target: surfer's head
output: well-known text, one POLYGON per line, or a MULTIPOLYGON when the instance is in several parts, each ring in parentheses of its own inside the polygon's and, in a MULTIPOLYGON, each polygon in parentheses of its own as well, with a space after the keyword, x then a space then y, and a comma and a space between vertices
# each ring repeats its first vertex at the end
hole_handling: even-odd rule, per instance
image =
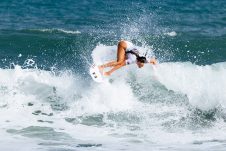
POLYGON ((136 62, 138 67, 141 68, 145 65, 143 64, 147 62, 147 61, 146 57, 140 56, 142 57, 138 56, 140 57, 137 57, 137 62, 136 62))

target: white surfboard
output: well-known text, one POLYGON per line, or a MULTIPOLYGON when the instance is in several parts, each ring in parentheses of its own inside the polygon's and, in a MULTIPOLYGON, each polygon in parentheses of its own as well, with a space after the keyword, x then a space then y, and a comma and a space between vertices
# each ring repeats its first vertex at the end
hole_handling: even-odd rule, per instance
POLYGON ((94 81, 100 83, 104 81, 103 75, 102 74, 99 70, 98 66, 94 64, 90 67, 90 75, 94 81))

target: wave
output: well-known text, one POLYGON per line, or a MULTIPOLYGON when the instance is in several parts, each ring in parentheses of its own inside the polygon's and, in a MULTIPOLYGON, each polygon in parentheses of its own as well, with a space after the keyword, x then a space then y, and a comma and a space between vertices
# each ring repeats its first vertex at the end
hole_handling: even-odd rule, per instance
MULTIPOLYGON (((122 71, 130 72, 136 76, 140 75, 143 80, 136 78, 135 84, 140 82, 138 81, 144 81, 139 84, 146 85, 147 82, 153 83, 153 81, 158 81, 160 85, 162 85, 169 90, 182 94, 187 97, 191 105, 192 105, 203 110, 208 110, 216 107, 220 105, 224 107, 226 104, 226 96, 224 90, 226 87, 226 82, 225 78, 226 72, 226 62, 209 65, 203 66, 196 65, 189 62, 172 62, 170 63, 161 63, 155 66, 148 65, 143 69, 140 70, 135 67, 137 65, 132 65, 129 67, 125 67, 116 73, 117 76, 115 80, 122 81, 117 78, 127 79, 128 74, 122 71), (140 72, 144 72, 146 74, 141 74, 140 72), (152 77, 156 77, 153 79, 152 77)), ((115 51, 116 47, 110 46, 99 45, 94 49, 92 54, 94 62, 101 63, 111 60, 114 60, 116 56, 115 51)), ((156 88, 150 88, 150 91, 147 93, 159 93, 154 90, 156 88)))
POLYGON ((59 33, 74 34, 81 34, 81 32, 77 30, 78 31, 69 30, 58 28, 52 28, 50 29, 30 29, 30 31, 38 31, 42 32, 55 33, 59 32, 59 33))
MULTIPOLYGON (((131 139, 128 135, 134 136, 133 140, 139 140, 144 141, 143 136, 156 143, 160 143, 169 144, 181 142, 180 137, 174 140, 170 139, 172 136, 182 136, 185 138, 182 142, 187 143, 191 143, 197 139, 205 140, 206 136, 213 134, 221 134, 221 132, 215 130, 215 127, 201 136, 189 137, 194 134, 188 130, 186 134, 180 133, 180 129, 185 123, 183 128, 204 124, 194 120, 198 119, 199 113, 194 113, 195 118, 191 115, 191 111, 187 108, 191 105, 202 110, 212 109, 219 105, 224 107, 226 100, 224 90, 226 85, 225 74, 226 63, 222 63, 205 66, 199 66, 186 62, 173 62, 169 63, 161 63, 157 66, 147 65, 141 70, 134 65, 127 66, 122 69, 117 71, 109 79, 108 83, 98 84, 90 80, 85 79, 83 75, 77 75, 69 71, 57 71, 59 72, 41 70, 37 68, 33 69, 22 69, 19 65, 12 69, 0 69, 0 112, 2 121, 8 121, 8 123, 1 124, 0 128, 5 129, 11 134, 17 134, 28 137, 36 137, 45 140, 46 138, 39 135, 35 135, 37 131, 41 133, 53 133, 50 139, 59 140, 59 135, 55 135, 55 131, 59 131, 64 132, 60 136, 67 134, 76 139, 88 140, 98 137, 111 140, 116 137, 124 137, 131 139), (98 134, 94 133, 90 133, 98 129, 98 134), (84 135, 84 131, 91 132, 84 135), (103 134, 104 129, 107 133, 103 134)), ((101 45, 96 51, 104 49, 107 51, 110 46, 105 46, 101 45)), ((203 126, 210 125, 211 120, 207 119, 209 123, 203 126)), ((218 140, 223 136, 217 135, 218 140)))
MULTIPOLYGON (((172 98, 174 99, 174 103, 188 100, 188 102, 196 108, 204 110, 209 110, 219 106, 225 107, 226 99, 224 91, 226 87, 225 72, 226 66, 226 62, 203 66, 196 65, 189 62, 181 62, 161 63, 155 66, 151 65, 146 65, 141 70, 134 65, 126 66, 114 73, 109 79, 108 83, 99 85, 92 81, 90 77, 84 77, 83 73, 74 73, 67 71, 51 71, 39 70, 32 60, 28 59, 22 67, 16 65, 14 69, 1 69, 0 72, 1 76, 0 83, 2 97, 11 97, 11 95, 8 96, 6 92, 12 92, 16 91, 20 94, 25 94, 32 95, 38 98, 40 97, 42 102, 48 100, 50 94, 56 98, 60 98, 60 104, 66 104, 69 102, 75 102, 74 106, 78 114, 82 115, 88 112, 92 113, 115 112, 122 110, 126 110, 132 107, 134 103, 141 102, 149 102, 151 103, 161 101, 172 102, 172 98), (36 69, 21 69, 27 67, 31 68, 33 67, 36 69), (180 96, 175 97, 178 93, 180 96), (174 93, 169 93, 170 90, 174 93)), ((93 61, 98 64, 103 63, 116 58, 116 46, 111 46, 99 45, 93 50, 92 55, 93 61)), ((3 99, 1 107, 7 105, 6 101, 12 99, 3 99)))
POLYGON ((171 106, 177 105, 181 103, 186 106, 188 100, 189 104, 196 108, 203 110, 210 110, 220 106, 225 108, 226 98, 224 91, 226 87, 225 75, 226 63, 220 63, 207 66, 199 66, 189 63, 162 63, 156 66, 147 65, 142 69, 138 69, 134 64, 115 72, 109 79, 108 83, 98 84, 92 81, 85 79, 80 75, 76 75, 66 71, 56 73, 52 71, 48 71, 36 69, 23 69, 19 66, 15 66, 15 69, 1 69, 0 72, 1 77, 0 82, 0 93, 1 97, 0 106, 2 108, 9 108, 31 103, 41 107, 43 106, 48 114, 53 112, 62 111, 64 115, 71 116, 93 115, 97 114, 125 112, 128 111, 133 110, 137 112, 142 112, 145 107, 147 102, 151 108, 157 103, 167 103, 170 111, 171 106))

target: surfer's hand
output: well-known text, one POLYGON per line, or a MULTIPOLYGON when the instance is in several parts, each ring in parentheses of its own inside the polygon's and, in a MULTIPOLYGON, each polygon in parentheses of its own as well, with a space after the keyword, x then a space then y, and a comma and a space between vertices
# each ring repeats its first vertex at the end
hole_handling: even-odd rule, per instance
POLYGON ((154 58, 153 57, 150 61, 151 64, 156 65, 157 64, 157 60, 154 58))

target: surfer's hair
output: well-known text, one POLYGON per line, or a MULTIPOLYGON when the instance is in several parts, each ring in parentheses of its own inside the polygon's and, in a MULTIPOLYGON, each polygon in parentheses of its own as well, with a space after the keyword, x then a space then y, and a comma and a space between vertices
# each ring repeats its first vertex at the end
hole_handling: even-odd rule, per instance
POLYGON ((133 50, 128 51, 125 53, 130 53, 136 56, 137 62, 146 63, 147 63, 147 60, 145 56, 139 56, 139 52, 138 54, 137 49, 133 49, 133 50))
POLYGON ((142 56, 137 56, 136 60, 137 58, 137 62, 146 63, 147 61, 146 57, 142 56))

